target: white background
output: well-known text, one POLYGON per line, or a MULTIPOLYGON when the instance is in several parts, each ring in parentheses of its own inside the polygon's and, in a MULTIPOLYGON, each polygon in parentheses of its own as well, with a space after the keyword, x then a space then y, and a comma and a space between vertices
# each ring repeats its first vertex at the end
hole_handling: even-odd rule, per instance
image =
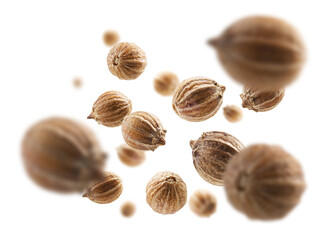
POLYGON ((266 1, 262 0, 222 1, 129 1, 0 1, 0 30, 1 132, 0 142, 1 158, 0 239, 212 239, 329 239, 329 174, 330 168, 329 145, 329 68, 330 39, 329 28, 330 17, 328 1, 266 1), (252 14, 265 14, 283 18, 298 28, 305 40, 308 51, 308 60, 300 78, 287 89, 285 98, 277 108, 269 112, 257 113, 244 109, 244 119, 235 125, 224 120, 222 109, 212 118, 204 122, 192 123, 181 119, 172 111, 171 98, 162 97, 155 92, 152 85, 153 77, 160 71, 169 70, 178 74, 180 80, 199 75, 209 77, 226 86, 223 105, 232 104, 240 105, 241 86, 230 79, 225 73, 218 62, 214 51, 206 43, 207 39, 217 35, 229 24, 237 19, 252 14), (212 130, 224 131, 238 137, 245 145, 262 142, 281 145, 298 159, 303 166, 308 187, 299 206, 283 220, 272 222, 251 221, 231 207, 227 201, 223 188, 210 185, 200 178, 193 166, 189 141, 198 138, 203 132, 212 130), (97 205, 78 194, 61 195, 41 189, 28 178, 23 167, 20 154, 20 143, 25 130, 36 121, 53 115, 70 117, 82 121, 95 131, 104 149, 110 156, 106 169, 115 172, 124 179, 124 192, 118 200, 108 205, 97 205), (120 128, 108 128, 86 119, 97 97, 107 90, 120 90, 133 101, 133 111, 142 110, 151 112, 158 116, 167 130, 166 145, 148 153, 146 163, 136 168, 128 168, 118 160, 115 148, 123 142, 120 128), (208 189, 216 195, 218 202, 217 212, 210 218, 202 219, 193 214, 187 205, 174 215, 163 216, 152 211, 145 201, 145 187, 148 181, 156 172, 165 170, 174 171, 180 175, 187 184, 189 197, 196 189, 208 189), (136 81, 120 81, 107 70, 106 57, 109 50, 102 42, 102 33, 110 28, 118 31, 122 41, 134 42, 145 51, 149 62, 145 71, 136 81), (120 205, 127 200, 135 201, 138 210, 132 219, 124 219, 119 212, 120 205), (72 79, 76 76, 83 78, 83 85, 80 90, 73 87, 72 79))

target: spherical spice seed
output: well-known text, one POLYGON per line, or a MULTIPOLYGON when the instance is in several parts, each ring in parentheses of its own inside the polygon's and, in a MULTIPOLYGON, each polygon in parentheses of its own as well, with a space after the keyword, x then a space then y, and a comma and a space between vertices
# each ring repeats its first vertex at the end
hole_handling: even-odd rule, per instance
POLYGON ((73 84, 75 88, 81 88, 82 87, 82 83, 83 83, 81 79, 81 78, 76 77, 76 78, 73 79, 73 84))
POLYGON ((144 162, 146 157, 144 152, 140 150, 137 150, 133 148, 126 144, 121 144, 117 149, 118 156, 122 163, 123 163, 128 166, 133 167, 138 166, 144 162))
POLYGON ((135 204, 131 202, 126 202, 123 204, 122 205, 120 209, 121 212, 124 217, 132 217, 134 214, 136 210, 135 204))
POLYGON ((180 210, 187 202, 187 190, 186 185, 179 175, 172 172, 166 172, 160 172, 155 175, 148 183, 146 189, 146 200, 150 207, 156 212, 162 214, 173 214, 180 210))
POLYGON ((109 71, 120 79, 127 80, 132 80, 138 78, 144 71, 147 65, 147 59, 145 54, 143 50, 135 44, 131 43, 124 42, 116 45, 111 49, 108 55, 107 60, 109 71))
POLYGON ((105 44, 105 45, 109 46, 113 46, 113 45, 118 43, 120 39, 120 38, 119 34, 115 31, 113 30, 108 31, 104 32, 103 36, 103 40, 105 44))
POLYGON ((241 19, 231 25, 218 37, 210 40, 209 42, 217 51, 220 62, 229 75, 234 79, 245 85, 261 88, 268 88, 275 89, 282 88, 294 81, 299 74, 305 61, 305 48, 300 36, 293 27, 283 20, 271 17, 261 16, 253 16, 241 19))
POLYGON ((223 113, 225 117, 229 122, 233 122, 234 123, 240 121, 243 117, 243 111, 238 106, 234 105, 228 105, 223 108, 223 113))
POLYGON ((99 96, 93 105, 92 112, 87 118, 96 120, 98 123, 108 127, 116 127, 121 125, 125 116, 131 113, 132 108, 132 104, 131 100, 126 97, 125 95, 120 92, 116 91, 108 91, 99 96))
POLYGON ((201 217, 210 217, 216 211, 217 203, 216 197, 210 192, 206 190, 198 190, 190 197, 189 202, 189 206, 192 211, 196 214, 201 217))
POLYGON ((118 199, 121 194, 123 190, 122 180, 119 176, 112 172, 105 172, 103 176, 89 185, 86 190, 83 196, 83 197, 87 197, 92 201, 99 204, 105 204, 110 203, 118 199))
POLYGON ((224 173, 227 165, 230 161, 233 156, 243 150, 244 148, 243 144, 237 139, 233 136, 224 132, 220 132, 215 131, 203 133, 199 139, 195 141, 190 141, 190 145, 192 149, 193 163, 196 170, 201 177, 206 181, 214 185, 221 186, 224 184, 224 173))
POLYGON ((275 90, 270 90, 260 89, 248 87, 244 87, 243 90, 242 94, 240 96, 242 100, 242 107, 247 108, 256 112, 263 112, 268 111, 273 109, 281 102, 283 98, 285 93, 285 89, 284 88, 275 90))
POLYGON ((22 155, 25 168, 27 172, 34 182, 47 189, 62 192, 69 192, 82 191, 87 185, 91 181, 100 176, 105 164, 106 155, 102 150, 93 132, 88 128, 80 123, 68 118, 60 117, 53 117, 42 120, 36 123, 28 129, 23 138, 22 145, 22 155))
POLYGON ((216 81, 203 77, 195 77, 182 81, 176 89, 173 95, 172 105, 175 112, 178 116, 186 120, 193 122, 198 122, 206 120, 210 118, 216 114, 222 104, 223 100, 223 94, 226 88, 220 85, 216 81))
POLYGON ((288 214, 299 202, 302 195, 305 189, 305 183, 301 166, 296 159, 280 147, 262 144, 257 144, 248 147, 232 159, 228 165, 225 175, 225 188, 228 200, 237 210, 242 212, 248 217, 252 219, 269 220, 273 220, 282 218, 288 214))
POLYGON ((179 79, 176 74, 173 73, 168 71, 167 71, 157 74, 157 75, 154 79, 154 87, 156 91, 160 94, 164 96, 171 96, 175 90, 179 83, 179 79))
POLYGON ((150 150, 154 151, 156 149, 160 146, 166 144, 165 138, 166 130, 164 130, 162 125, 159 119, 153 114, 141 111, 137 111, 125 117, 122 126, 122 134, 125 141, 128 145, 135 149, 142 150, 150 150))

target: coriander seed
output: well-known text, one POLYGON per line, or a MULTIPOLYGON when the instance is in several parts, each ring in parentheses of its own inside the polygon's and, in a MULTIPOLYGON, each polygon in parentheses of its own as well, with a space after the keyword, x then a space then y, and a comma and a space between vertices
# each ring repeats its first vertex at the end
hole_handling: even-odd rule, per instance
POLYGON ((228 105, 223 108, 223 113, 226 119, 230 122, 236 122, 240 121, 243 117, 243 114, 242 109, 235 105, 228 105))
POLYGON ((122 205, 120 209, 121 212, 124 217, 132 217, 134 214, 136 210, 135 204, 131 202, 126 202, 123 204, 122 205))
POLYGON ((144 162, 146 157, 144 151, 138 150, 133 148, 126 144, 121 144, 117 149, 118 156, 122 163, 123 163, 128 166, 133 167, 138 166, 144 162))
POLYGON ((215 195, 210 192, 206 190, 197 190, 190 198, 189 202, 189 206, 192 211, 197 215, 201 217, 210 217, 216 211, 217 201, 215 195))
POLYGON ((166 71, 167 72, 162 72, 157 75, 154 79, 154 87, 156 91, 160 94, 164 96, 171 96, 175 90, 179 83, 179 79, 176 74, 166 71))
POLYGON ((111 46, 119 42, 120 38, 118 33, 116 31, 110 30, 112 31, 106 31, 103 35, 103 40, 105 44, 105 45, 110 46, 111 46))

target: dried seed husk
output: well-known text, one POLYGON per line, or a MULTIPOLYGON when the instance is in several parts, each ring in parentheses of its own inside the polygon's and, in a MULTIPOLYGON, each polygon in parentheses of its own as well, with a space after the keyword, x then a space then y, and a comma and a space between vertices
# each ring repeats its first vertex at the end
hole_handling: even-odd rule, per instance
POLYGON ((299 202, 302 194, 305 188, 305 183, 301 166, 295 158, 278 146, 274 146, 262 144, 257 144, 248 147, 232 159, 227 167, 225 175, 225 188, 228 199, 233 206, 251 219, 270 220, 280 219, 287 215, 299 202))
POLYGON ((179 79, 177 75, 171 72, 167 71, 166 71, 158 74, 157 75, 154 79, 154 87, 156 91, 160 94, 164 96, 171 96, 174 92, 176 88, 179 84, 179 79))
POLYGON ((132 80, 138 78, 144 71, 147 65, 147 59, 145 54, 143 50, 135 44, 131 43, 124 42, 116 45, 111 49, 108 55, 107 60, 108 67, 111 73, 116 76, 120 79, 127 80, 132 80))
POLYGON ((225 69, 230 76, 242 84, 260 88, 268 88, 275 89, 282 88, 294 81, 300 72, 305 61, 305 48, 300 36, 294 28, 283 20, 271 17, 261 16, 254 16, 241 19, 231 25, 218 37, 210 40, 209 43, 214 46, 218 54, 219 59, 225 69))
POLYGON ((216 211, 217 201, 215 195, 210 192, 206 190, 198 190, 194 192, 194 193, 190 198, 189 202, 189 206, 192 211, 196 214, 201 217, 210 217, 216 211))
POLYGON ((220 132, 215 131, 203 133, 201 137, 196 141, 190 141, 190 145, 192 149, 193 161, 195 168, 200 176, 206 181, 214 185, 221 186, 224 184, 224 174, 226 167, 228 163, 234 155, 240 152, 244 147, 242 143, 237 139, 233 136, 224 132, 220 132))
POLYGON ((243 92, 240 96, 242 100, 242 107, 247 108, 256 112, 263 112, 271 110, 277 106, 282 100, 284 96, 285 92, 285 88, 274 90, 270 90, 260 89, 248 87, 244 87, 243 92))
POLYGON ((98 123, 108 127, 116 127, 121 125, 124 117, 131 113, 132 107, 132 103, 130 99, 120 92, 116 91, 108 91, 99 96, 93 105, 92 112, 87 118, 96 120, 98 123))
POLYGON ((146 157, 145 158, 145 154, 143 151, 135 149, 126 144, 121 144, 117 149, 118 156, 122 163, 123 163, 128 166, 133 167, 138 166, 144 162, 146 157))
POLYGON ((193 122, 198 122, 206 120, 210 118, 216 114, 222 104, 223 100, 223 94, 226 88, 220 85, 214 80, 202 77, 194 77, 183 81, 176 89, 173 96, 172 105, 174 110, 178 116, 186 120, 193 122))
POLYGON ((243 114, 242 109, 235 105, 228 105, 224 107, 223 108, 223 113, 226 119, 230 122, 236 122, 240 121, 243 117, 243 114))
POLYGON ((87 197, 92 201, 99 204, 105 204, 110 203, 118 199, 121 194, 123 190, 122 180, 119 176, 112 172, 104 172, 103 176, 88 186, 83 196, 83 197, 87 197))
POLYGON ((109 46, 113 46, 115 44, 119 42, 120 38, 119 34, 116 31, 112 30, 110 31, 106 31, 103 35, 103 40, 105 44, 105 45, 109 46))
POLYGON ((165 171, 167 172, 160 172, 155 175, 148 183, 146 189, 146 200, 150 207, 156 212, 162 214, 173 214, 180 210, 187 202, 187 191, 185 182, 181 178, 178 174, 171 172, 165 171))
POLYGON ((134 214, 136 210, 135 204, 131 202, 125 202, 121 207, 121 212, 124 217, 132 217, 134 214))
POLYGON ((166 130, 164 130, 162 125, 159 119, 153 114, 141 111, 138 111, 126 116, 122 124, 122 134, 125 141, 128 145, 135 149, 142 150, 151 150, 153 151, 160 146, 166 144, 165 138, 166 130))
POLYGON ((59 117, 53 117, 38 122, 28 129, 22 141, 22 155, 25 168, 30 177, 39 185, 47 189, 62 192, 67 192, 82 191, 87 185, 91 181, 98 177, 103 170, 106 156, 101 149, 99 144, 93 133, 90 129, 80 123, 67 118, 59 117))

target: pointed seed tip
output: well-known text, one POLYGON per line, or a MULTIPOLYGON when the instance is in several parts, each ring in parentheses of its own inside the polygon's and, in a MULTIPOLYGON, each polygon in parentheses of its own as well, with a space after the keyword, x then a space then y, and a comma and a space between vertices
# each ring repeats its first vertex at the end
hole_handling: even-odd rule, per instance
POLYGON ((88 115, 87 118, 88 119, 94 119, 94 117, 93 113, 94 112, 90 113, 89 117, 88 115))

